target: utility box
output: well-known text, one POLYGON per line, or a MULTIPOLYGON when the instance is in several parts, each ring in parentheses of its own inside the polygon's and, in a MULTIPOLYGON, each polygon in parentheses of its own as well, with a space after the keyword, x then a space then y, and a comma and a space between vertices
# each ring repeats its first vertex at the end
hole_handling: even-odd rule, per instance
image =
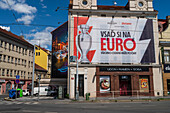
POLYGON ((59 86, 58 93, 58 99, 64 99, 64 90, 63 86, 59 86))

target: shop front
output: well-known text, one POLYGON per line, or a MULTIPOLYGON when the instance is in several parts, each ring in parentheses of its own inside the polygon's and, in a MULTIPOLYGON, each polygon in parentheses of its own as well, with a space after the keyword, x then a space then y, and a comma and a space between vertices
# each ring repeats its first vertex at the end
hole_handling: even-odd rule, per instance
POLYGON ((142 66, 117 66, 113 67, 97 67, 96 70, 96 83, 97 97, 101 97, 116 96, 114 97, 123 96, 154 96, 153 81, 153 76, 152 67, 142 66))
POLYGON ((163 76, 164 90, 164 94, 165 96, 170 95, 170 64, 164 64, 164 71, 163 76))

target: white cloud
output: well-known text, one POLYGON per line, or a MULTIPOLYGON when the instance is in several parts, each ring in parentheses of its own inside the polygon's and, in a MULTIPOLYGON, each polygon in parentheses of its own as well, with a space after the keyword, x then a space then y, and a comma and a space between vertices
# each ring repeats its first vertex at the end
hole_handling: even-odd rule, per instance
POLYGON ((30 24, 31 22, 32 21, 33 21, 35 16, 33 15, 25 15, 20 18, 18 20, 17 18, 18 22, 24 22, 24 24, 30 24))
POLYGON ((40 0, 42 2, 45 0, 40 0))
POLYGON ((0 28, 5 29, 5 30, 10 31, 10 27, 2 26, 0 26, 0 28))
POLYGON ((52 16, 50 14, 46 14, 46 16, 52 16))
POLYGON ((34 38, 28 42, 30 42, 30 43, 38 45, 41 44, 39 45, 45 48, 47 48, 50 44, 51 46, 52 40, 51 41, 52 37, 52 36, 50 32, 54 30, 56 28, 50 27, 48 27, 43 30, 39 32, 36 32, 31 34, 27 34, 26 37, 29 38, 34 38))
POLYGON ((30 14, 32 14, 38 11, 37 10, 35 7, 29 6, 26 4, 16 3, 18 4, 16 4, 12 7, 13 9, 14 10, 19 13, 30 14))
POLYGON ((40 3, 42 7, 43 8, 47 8, 47 6, 46 6, 42 3, 40 3))
POLYGON ((31 6, 25 3, 26 0, 0 0, 0 8, 6 10, 11 10, 11 9, 16 12, 19 13, 24 14, 26 15, 22 15, 22 17, 17 20, 20 21, 21 21, 27 24, 31 23, 31 20, 32 22, 35 16, 34 15, 37 11, 36 7, 31 6), (9 6, 8 4, 9 2, 9 6))

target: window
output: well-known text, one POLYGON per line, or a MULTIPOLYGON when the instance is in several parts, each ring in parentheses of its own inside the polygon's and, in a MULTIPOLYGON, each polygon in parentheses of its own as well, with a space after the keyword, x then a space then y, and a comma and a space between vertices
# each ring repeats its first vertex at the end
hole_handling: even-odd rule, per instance
POLYGON ((24 51, 25 49, 23 47, 22 52, 23 56, 24 55, 24 51))
POLYGON ((28 66, 30 67, 30 60, 28 66))
POLYGON ((14 48, 14 45, 11 44, 11 49, 13 52, 14 48))
POLYGON ((3 41, 1 39, 0 43, 0 47, 4 46, 3 45, 3 41))
POLYGON ((16 77, 16 73, 17 73, 15 69, 14 74, 16 77))
POLYGON ((33 67, 33 62, 31 62, 31 67, 33 67))
POLYGON ((9 76, 9 70, 7 68, 7 76, 9 76))
POLYGON ((5 76, 5 69, 2 69, 2 76, 5 76))
POLYGON ((31 56, 31 51, 29 51, 29 56, 31 56))
POLYGON ((21 71, 21 76, 23 76, 23 71, 21 71))
POLYGON ((16 52, 18 52, 18 46, 16 46, 16 52))
POLYGON ((27 55, 27 49, 25 49, 25 55, 27 55))
POLYGON ((6 55, 4 55, 3 60, 5 63, 6 61, 6 55))
POLYGON ((2 54, 0 54, 0 62, 2 59, 2 54))
POLYGON ((10 61, 10 56, 8 56, 8 64, 10 61))
POLYGON ((147 76, 141 75, 139 77, 139 82, 140 92, 150 93, 149 92, 149 87, 150 89, 149 80, 149 76, 145 75, 147 76))
POLYGON ((4 46, 5 50, 7 47, 6 47, 7 45, 6 41, 4 46))
POLYGON ((40 56, 40 52, 36 52, 36 56, 40 56))
POLYGON ((17 58, 15 58, 15 64, 17 64, 17 58))
POLYGON ((11 50, 11 44, 9 44, 9 50, 11 50))
POLYGON ((106 14, 101 14, 101 17, 106 17, 106 14))
POLYGON ((19 53, 21 53, 21 48, 19 46, 19 53))
POLYGON ((10 77, 12 77, 12 74, 13 70, 11 70, 10 73, 10 77))
POLYGON ((164 53, 164 58, 165 62, 170 62, 170 50, 165 50, 164 53))
POLYGON ((15 58, 11 57, 11 63, 13 63, 13 59, 15 58))
POLYGON ((19 75, 19 71, 17 71, 17 75, 19 75))
POLYGON ((18 59, 18 64, 20 64, 20 59, 18 59))

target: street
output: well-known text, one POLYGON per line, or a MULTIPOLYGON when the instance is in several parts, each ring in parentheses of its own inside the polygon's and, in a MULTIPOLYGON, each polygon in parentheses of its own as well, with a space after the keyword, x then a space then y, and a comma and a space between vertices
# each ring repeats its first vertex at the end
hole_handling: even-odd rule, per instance
POLYGON ((51 103, 50 101, 46 102, 36 102, 38 101, 32 102, 21 102, 13 101, 15 102, 7 101, 0 101, 0 113, 19 113, 17 112, 26 113, 81 113, 106 113, 104 112, 111 113, 170 113, 170 101, 166 101, 148 102, 117 102, 109 103, 111 102, 105 103, 80 103, 76 102, 66 103, 53 102, 51 103))

